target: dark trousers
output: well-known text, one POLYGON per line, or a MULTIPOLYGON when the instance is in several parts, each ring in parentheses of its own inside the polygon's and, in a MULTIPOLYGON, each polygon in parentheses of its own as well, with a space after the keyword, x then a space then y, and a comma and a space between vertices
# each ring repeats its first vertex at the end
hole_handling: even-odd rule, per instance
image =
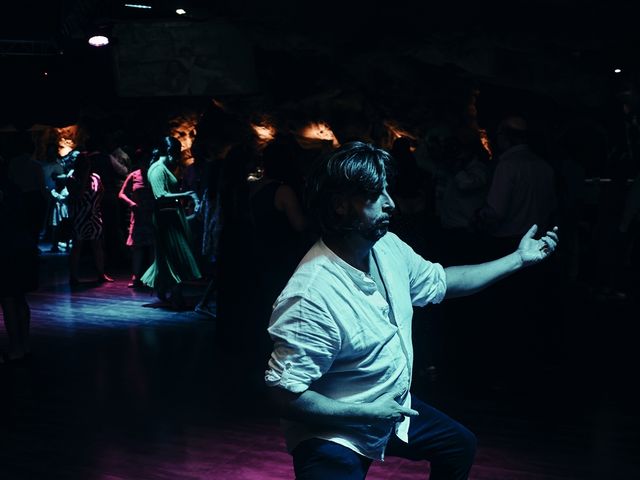
MULTIPOLYGON (((403 442, 393 435, 386 449, 386 456, 396 456, 412 460, 429 460, 431 468, 430 480, 467 480, 473 461, 476 448, 476 436, 463 426, 429 405, 412 396, 412 408, 418 411, 420 415, 411 419, 408 444, 403 442)), ((360 480, 365 478, 372 460, 336 443, 320 439, 311 439, 302 442, 292 451, 296 480, 360 480)))

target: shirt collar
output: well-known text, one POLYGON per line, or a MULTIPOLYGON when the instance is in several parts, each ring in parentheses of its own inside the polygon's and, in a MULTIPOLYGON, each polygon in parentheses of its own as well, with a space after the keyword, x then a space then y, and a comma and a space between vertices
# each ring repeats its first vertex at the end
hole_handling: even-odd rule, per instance
POLYGON ((361 289, 367 294, 371 294, 377 291, 377 286, 371 276, 360 270, 352 266, 336 254, 326 245, 322 239, 320 239, 321 248, 325 251, 326 255, 330 260, 341 268, 354 282, 361 289))

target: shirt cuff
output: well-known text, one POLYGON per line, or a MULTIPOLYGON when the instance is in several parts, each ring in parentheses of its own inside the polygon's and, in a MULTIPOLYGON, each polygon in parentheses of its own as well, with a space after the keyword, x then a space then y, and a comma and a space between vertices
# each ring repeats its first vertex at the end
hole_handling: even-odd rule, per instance
POLYGON ((300 381, 293 376, 290 371, 292 365, 288 362, 282 366, 270 359, 270 364, 265 373, 265 382, 268 387, 279 387, 294 393, 302 393, 308 389, 308 385, 300 381))

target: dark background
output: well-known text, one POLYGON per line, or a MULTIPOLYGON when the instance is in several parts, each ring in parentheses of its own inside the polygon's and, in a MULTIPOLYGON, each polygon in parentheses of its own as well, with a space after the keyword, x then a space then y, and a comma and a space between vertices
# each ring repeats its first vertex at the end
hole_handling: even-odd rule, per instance
MULTIPOLYGON (((289 1, 226 0, 217 2, 164 0, 143 2, 154 6, 150 11, 122 7, 125 2, 89 0, 41 1, 28 0, 8 6, 0 21, 0 64, 2 80, 0 123, 26 125, 34 122, 61 126, 74 122, 80 113, 93 108, 112 109, 138 104, 146 98, 157 98, 157 103, 177 101, 154 84, 130 97, 122 80, 120 54, 131 46, 123 42, 124 32, 143 32, 184 28, 203 33, 222 25, 234 28, 252 48, 251 55, 243 55, 255 76, 255 85, 231 95, 223 88, 206 91, 207 96, 233 97, 248 105, 274 109, 290 103, 300 104, 314 97, 364 99, 377 110, 412 123, 430 113, 463 101, 470 84, 480 88, 478 111, 481 123, 490 124, 507 110, 528 110, 546 115, 578 114, 612 118, 619 110, 616 95, 633 84, 639 63, 634 51, 638 38, 631 2, 579 1, 501 2, 411 2, 403 0, 381 4, 330 0, 320 3, 289 1), (94 48, 86 44, 89 33, 97 30, 114 35, 108 47, 94 48), (181 17, 174 13, 179 5, 189 12, 181 17), (624 70, 622 74, 612 73, 616 66, 624 70)), ((175 55, 176 43, 148 38, 149 49, 135 51, 141 66, 162 55, 175 55)), ((238 47, 231 41, 216 47, 227 53, 238 47)), ((194 44, 194 50, 208 49, 212 45, 194 44)))

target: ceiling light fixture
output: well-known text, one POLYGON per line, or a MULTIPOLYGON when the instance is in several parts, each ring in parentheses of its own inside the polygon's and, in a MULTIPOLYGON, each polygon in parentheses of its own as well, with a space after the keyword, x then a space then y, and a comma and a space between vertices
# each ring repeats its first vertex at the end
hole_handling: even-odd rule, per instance
POLYGON ((105 46, 109 44, 109 38, 103 35, 94 35, 89 38, 88 42, 91 46, 96 47, 100 47, 105 46))
POLYGON ((615 73, 617 74, 622 72, 623 71, 619 68, 615 68, 614 70, 614 74, 615 73))
POLYGON ((176 9, 176 14, 181 15, 185 15, 187 13, 185 9, 181 8, 177 8, 179 9, 176 9))
POLYGON ((152 9, 152 7, 151 5, 141 4, 133 4, 125 3, 124 6, 129 8, 146 9, 152 9))

